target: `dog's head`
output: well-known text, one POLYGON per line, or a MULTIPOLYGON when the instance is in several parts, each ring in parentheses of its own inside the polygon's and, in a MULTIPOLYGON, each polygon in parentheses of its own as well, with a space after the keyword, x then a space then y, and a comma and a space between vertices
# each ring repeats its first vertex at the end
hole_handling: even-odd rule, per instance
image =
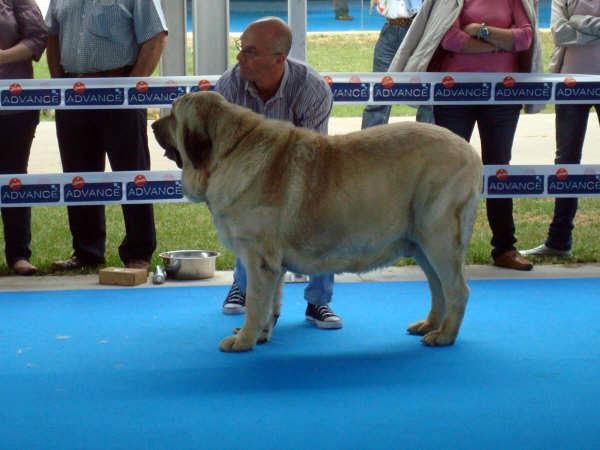
POLYGON ((179 168, 184 168, 188 162, 195 169, 201 169, 210 159, 212 151, 212 142, 209 129, 214 117, 214 110, 216 104, 225 100, 218 94, 211 92, 185 94, 173 103, 170 114, 155 121, 152 126, 158 144, 165 149, 165 156, 175 162, 179 168))

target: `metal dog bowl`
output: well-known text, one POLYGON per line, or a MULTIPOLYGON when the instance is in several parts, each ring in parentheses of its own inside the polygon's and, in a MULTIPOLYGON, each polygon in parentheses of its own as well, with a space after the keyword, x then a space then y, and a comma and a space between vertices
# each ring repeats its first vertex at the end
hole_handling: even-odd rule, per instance
POLYGON ((216 259, 220 254, 214 251, 200 250, 180 250, 159 253, 159 255, 163 260, 168 278, 180 279, 184 280, 210 278, 214 276, 216 259))

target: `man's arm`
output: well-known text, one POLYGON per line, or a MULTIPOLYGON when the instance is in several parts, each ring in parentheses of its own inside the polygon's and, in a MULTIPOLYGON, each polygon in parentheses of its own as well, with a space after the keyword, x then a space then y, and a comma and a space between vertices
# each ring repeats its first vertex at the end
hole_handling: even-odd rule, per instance
POLYGON ((146 77, 151 76, 159 61, 161 55, 165 47, 167 38, 167 32, 163 31, 153 37, 142 44, 135 64, 129 76, 138 77, 146 77))
POLYGON ((46 53, 47 61, 50 72, 52 78, 59 78, 63 77, 65 73, 63 68, 60 64, 60 53, 59 40, 58 36, 48 36, 48 43, 46 53))
POLYGON ((20 42, 12 47, 5 50, 0 49, 0 64, 4 64, 18 62, 28 60, 32 58, 32 52, 24 43, 20 42))

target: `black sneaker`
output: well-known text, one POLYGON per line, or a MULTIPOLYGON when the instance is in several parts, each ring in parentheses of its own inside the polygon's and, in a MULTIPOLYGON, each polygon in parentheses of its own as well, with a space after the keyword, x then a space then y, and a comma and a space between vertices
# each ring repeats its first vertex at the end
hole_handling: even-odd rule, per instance
POLYGON ((244 314, 246 310, 245 303, 245 294, 241 292, 240 288, 235 281, 234 281, 230 290, 223 304, 222 309, 224 314, 231 315, 235 315, 244 314))
POLYGON ((333 312, 330 307, 326 305, 322 306, 315 305, 308 303, 305 315, 307 321, 315 324, 318 328, 325 329, 337 329, 342 328, 343 324, 342 319, 333 312))

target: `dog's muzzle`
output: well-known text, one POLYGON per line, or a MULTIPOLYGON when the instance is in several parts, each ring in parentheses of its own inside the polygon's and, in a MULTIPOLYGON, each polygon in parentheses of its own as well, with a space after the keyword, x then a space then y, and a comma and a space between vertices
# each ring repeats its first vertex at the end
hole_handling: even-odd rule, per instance
POLYGON ((165 151, 164 156, 176 163, 177 167, 181 169, 183 165, 181 157, 178 150, 174 147, 165 142, 161 135, 159 123, 161 119, 152 123, 152 128, 156 139, 158 143, 165 151))
POLYGON ((176 163, 177 167, 181 169, 183 165, 181 157, 178 150, 174 149, 170 147, 165 147, 165 151, 164 156, 173 161, 176 163))

